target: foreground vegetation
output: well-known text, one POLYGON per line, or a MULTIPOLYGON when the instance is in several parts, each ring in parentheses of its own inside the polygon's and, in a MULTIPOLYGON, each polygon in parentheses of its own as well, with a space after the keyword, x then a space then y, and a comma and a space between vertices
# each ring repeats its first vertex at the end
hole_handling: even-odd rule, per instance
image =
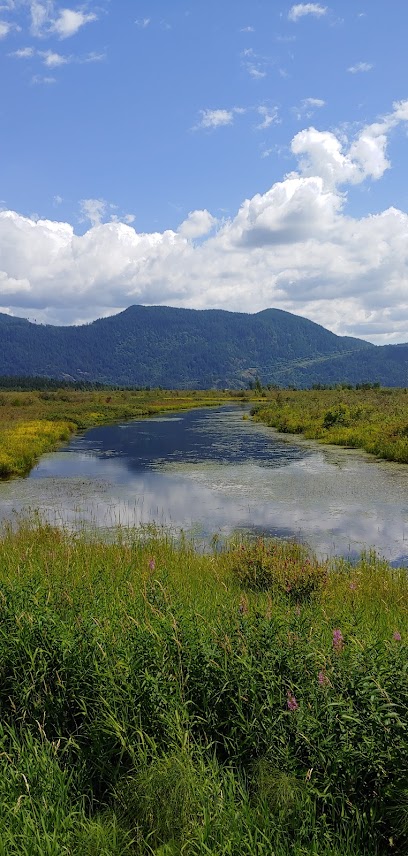
POLYGON ((8 391, 0 392, 0 478, 27 474, 42 454, 55 448, 60 442, 68 440, 74 431, 119 420, 136 418, 175 409, 180 410, 200 406, 215 405, 239 398, 249 399, 249 395, 241 392, 204 391, 130 390, 101 389, 92 391, 62 388, 54 390, 8 391))
POLYGON ((408 398, 407 389, 379 388, 367 386, 368 388, 353 389, 345 387, 296 391, 284 390, 276 390, 269 394, 269 400, 263 404, 254 408, 254 418, 285 433, 301 434, 310 439, 316 439, 321 442, 362 449, 381 458, 402 463, 408 463, 408 398))
POLYGON ((69 534, 41 525, 5 531, 0 542, 0 853, 9 856, 119 856, 140 854, 210 856, 358 856, 408 852, 408 619, 408 581, 406 571, 393 569, 371 554, 353 566, 339 560, 330 568, 311 557, 299 545, 260 541, 235 544, 219 554, 198 555, 189 543, 176 544, 152 531, 118 532, 114 543, 69 534))

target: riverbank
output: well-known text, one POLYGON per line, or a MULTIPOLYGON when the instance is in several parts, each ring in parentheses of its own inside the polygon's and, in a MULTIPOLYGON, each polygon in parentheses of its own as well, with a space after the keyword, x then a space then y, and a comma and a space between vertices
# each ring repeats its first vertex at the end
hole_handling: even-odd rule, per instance
POLYGON ((300 391, 278 390, 269 393, 267 402, 256 406, 253 413, 254 419, 274 428, 283 433, 302 434, 307 438, 317 440, 322 443, 338 445, 351 448, 362 449, 380 458, 401 463, 408 463, 408 398, 407 389, 384 388, 374 389, 340 389, 304 390, 300 391))
POLYGON ((178 545, 150 530, 119 531, 113 543, 42 526, 5 531, 0 541, 0 744, 0 853, 9 856, 58 856, 65 851, 73 856, 144 854, 231 856, 366 856, 406 852, 408 840, 406 756, 408 752, 407 574, 368 554, 355 566, 339 560, 328 568, 298 545, 261 541, 234 545, 220 554, 198 555, 187 541, 178 545))
POLYGON ((213 406, 232 401, 250 401, 249 394, 240 391, 236 393, 217 391, 118 390, 86 391, 61 389, 56 391, 0 392, 0 479, 27 475, 42 454, 53 450, 77 431, 117 421, 144 417, 173 410, 184 410, 196 407, 213 406))

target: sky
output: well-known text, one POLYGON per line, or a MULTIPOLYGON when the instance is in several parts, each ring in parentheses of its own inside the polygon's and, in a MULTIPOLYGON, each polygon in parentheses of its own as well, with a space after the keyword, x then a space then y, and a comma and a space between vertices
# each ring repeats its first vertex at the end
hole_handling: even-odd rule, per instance
POLYGON ((406 47, 408 4, 405 0, 339 0, 300 3, 272 0, 113 0, 67 5, 71 0, 0 0, 0 311, 41 323, 78 324, 116 313, 133 304, 222 309, 253 313, 272 306, 306 317, 341 335, 353 335, 378 344, 408 342, 408 58, 406 47))

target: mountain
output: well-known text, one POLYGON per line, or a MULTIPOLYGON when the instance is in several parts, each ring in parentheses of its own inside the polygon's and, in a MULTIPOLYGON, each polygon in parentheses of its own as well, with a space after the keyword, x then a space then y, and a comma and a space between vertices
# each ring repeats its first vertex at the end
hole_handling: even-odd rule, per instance
POLYGON ((62 327, 36 324, 0 313, 0 375, 27 375, 127 385, 175 388, 245 387, 258 376, 263 384, 306 386, 316 383, 359 382, 369 381, 391 386, 406 386, 408 382, 408 345, 376 346, 359 339, 337 336, 314 322, 277 309, 268 309, 256 314, 237 313, 220 310, 195 310, 160 307, 132 306, 118 314, 83 326, 62 327))

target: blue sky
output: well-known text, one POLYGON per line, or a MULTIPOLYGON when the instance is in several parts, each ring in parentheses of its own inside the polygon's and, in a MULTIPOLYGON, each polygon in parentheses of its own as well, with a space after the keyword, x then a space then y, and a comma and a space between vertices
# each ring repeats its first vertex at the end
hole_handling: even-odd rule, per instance
POLYGON ((309 317, 338 333, 363 337, 378 343, 408 341, 408 184, 406 180, 408 104, 406 41, 408 7, 404 0, 336 0, 326 3, 294 3, 268 0, 166 0, 112 0, 68 6, 55 0, 0 0, 0 59, 3 88, 0 111, 0 310, 50 323, 81 323, 138 303, 254 311, 273 306, 309 317))

